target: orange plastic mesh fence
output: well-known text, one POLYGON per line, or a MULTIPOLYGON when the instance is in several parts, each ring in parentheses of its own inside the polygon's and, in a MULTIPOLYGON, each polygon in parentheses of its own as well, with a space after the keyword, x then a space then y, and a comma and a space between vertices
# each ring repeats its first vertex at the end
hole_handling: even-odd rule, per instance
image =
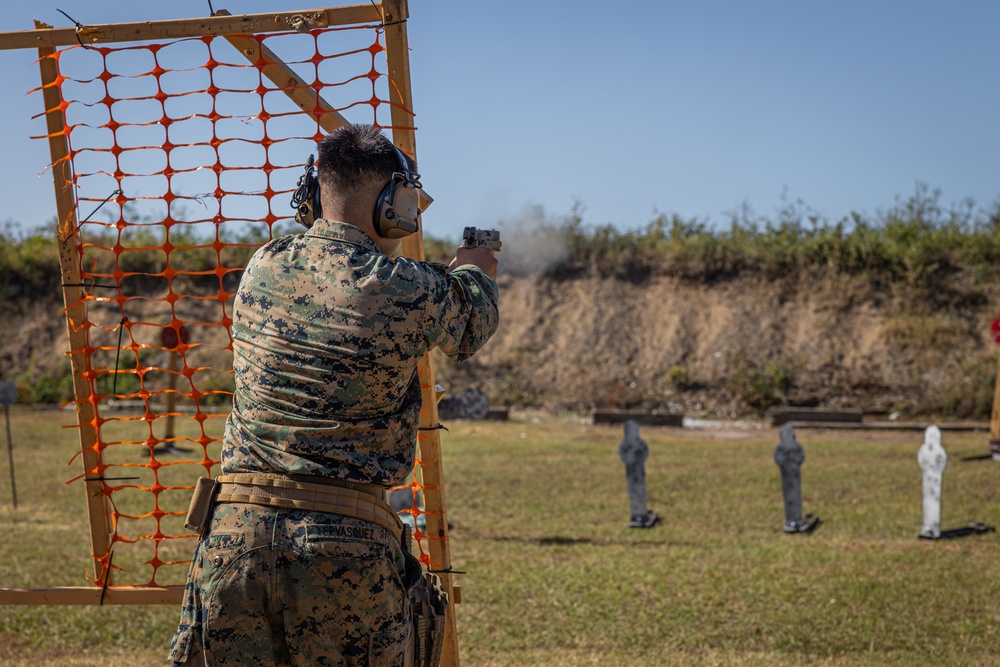
MULTIPOLYGON (((85 332, 86 347, 74 350, 92 394, 76 400, 93 403, 97 441, 90 444, 99 463, 72 480, 100 478, 111 509, 112 537, 108 553, 94 554, 102 570, 86 577, 101 584, 109 567, 115 569, 115 586, 157 586, 183 583, 195 537, 182 525, 195 478, 217 473, 221 438, 233 391, 231 322, 234 295, 245 263, 256 248, 275 236, 295 230, 289 201, 306 159, 322 136, 320 107, 302 111, 281 88, 262 75, 263 55, 253 64, 222 37, 203 37, 109 47, 75 47, 57 51, 58 85, 69 150, 86 321, 69 323, 85 332)), ((380 25, 251 36, 293 69, 309 87, 351 122, 370 122, 391 130, 388 85, 380 25)), ((421 559, 431 565, 424 532, 417 531, 421 559)), ((417 519, 422 512, 416 502, 402 514, 417 519)), ((423 489, 419 464, 412 489, 423 489)))

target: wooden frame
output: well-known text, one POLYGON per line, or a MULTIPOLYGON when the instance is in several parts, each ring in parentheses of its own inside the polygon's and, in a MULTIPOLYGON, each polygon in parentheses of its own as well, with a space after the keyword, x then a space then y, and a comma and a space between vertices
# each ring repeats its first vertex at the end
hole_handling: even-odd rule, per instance
MULTIPOLYGON (((223 37, 252 62, 266 61, 261 72, 305 111, 319 106, 325 111, 318 123, 327 133, 348 122, 272 52, 250 36, 254 32, 287 31, 303 24, 311 28, 368 23, 383 23, 388 74, 393 84, 389 86, 394 144, 415 158, 416 146, 411 114, 412 104, 406 24, 408 16, 407 0, 384 0, 378 3, 292 12, 237 15, 221 10, 210 17, 180 20, 88 26, 57 29, 37 21, 35 31, 0 33, 0 49, 38 48, 58 218, 58 235, 64 295, 84 471, 100 469, 101 461, 96 449, 95 406, 91 401, 90 384, 83 378, 91 363, 84 351, 88 344, 78 254, 80 239, 76 232, 75 203, 63 114, 59 111, 60 93, 55 84, 58 69, 50 57, 58 46, 123 42, 211 35, 223 37)), ((420 426, 428 435, 419 438, 425 501, 430 559, 452 601, 457 602, 460 594, 452 579, 441 451, 436 395, 432 359, 429 353, 419 363, 423 403, 420 426)), ((109 570, 102 587, 0 588, 0 605, 180 604, 184 587, 115 586, 109 570)), ((109 552, 112 534, 110 506, 100 479, 86 479, 85 484, 96 573, 103 570, 99 555, 109 552)), ((442 665, 459 665, 454 605, 448 605, 442 665)), ((421 232, 403 240, 403 254, 421 260, 425 257, 421 232)), ((434 200, 421 192, 423 210, 434 200)))

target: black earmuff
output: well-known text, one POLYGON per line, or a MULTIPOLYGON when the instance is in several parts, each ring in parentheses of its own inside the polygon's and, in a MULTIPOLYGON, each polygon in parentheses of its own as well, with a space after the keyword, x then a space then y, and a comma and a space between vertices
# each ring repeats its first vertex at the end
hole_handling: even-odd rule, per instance
POLYGON ((376 232, 384 238, 396 239, 408 236, 418 231, 419 203, 419 192, 422 188, 419 174, 410 169, 409 161, 403 152, 394 146, 400 165, 400 171, 394 173, 380 194, 376 202, 373 219, 376 232))
POLYGON ((314 155, 310 155, 303 174, 299 178, 296 189, 292 197, 291 206, 296 210, 295 220, 307 228, 311 228, 316 220, 322 217, 320 197, 320 190, 317 171, 314 160, 314 155))

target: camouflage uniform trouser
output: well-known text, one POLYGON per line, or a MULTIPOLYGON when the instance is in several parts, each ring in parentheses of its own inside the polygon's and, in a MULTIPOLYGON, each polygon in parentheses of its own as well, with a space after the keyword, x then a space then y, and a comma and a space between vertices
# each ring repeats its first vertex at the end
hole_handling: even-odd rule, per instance
POLYGON ((209 531, 199 540, 190 568, 178 630, 172 642, 169 657, 176 665, 245 666, 268 665, 400 667, 411 634, 409 600, 404 586, 406 566, 399 542, 380 526, 340 515, 227 502, 216 506, 209 531))

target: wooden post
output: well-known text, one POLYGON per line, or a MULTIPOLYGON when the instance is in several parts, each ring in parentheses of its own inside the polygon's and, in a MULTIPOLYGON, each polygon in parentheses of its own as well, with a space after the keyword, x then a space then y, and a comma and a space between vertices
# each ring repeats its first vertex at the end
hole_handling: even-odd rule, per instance
POLYGON ((169 357, 168 390, 166 393, 166 417, 164 435, 163 440, 168 448, 173 449, 174 427, 174 416, 176 405, 176 395, 177 373, 180 369, 180 354, 175 350, 170 350, 169 357))
MULTIPOLYGON (((65 134, 65 121, 61 107, 61 94, 56 82, 58 67, 54 58, 55 48, 50 45, 38 48, 42 84, 57 209, 57 232, 66 319, 83 465, 87 479, 85 489, 91 532, 91 546, 95 570, 95 579, 112 584, 112 572, 105 572, 101 559, 110 551, 112 533, 110 505, 101 480, 94 479, 102 474, 102 458, 98 448, 96 410, 89 380, 83 375, 91 370, 91 360, 87 353, 88 341, 86 295, 81 285, 80 242, 75 220, 76 197, 73 192, 68 140, 65 134)), ((35 20, 36 30, 51 29, 48 25, 35 20)))
POLYGON ((990 427, 990 439, 995 442, 996 446, 1000 449, 1000 357, 998 357, 998 369, 995 384, 995 388, 990 427))
POLYGON ((4 408, 8 449, 9 471, 12 494, 13 509, 17 510, 18 504, 17 500, 16 483, 12 441, 9 412, 9 405, 4 402, 4 408))
MULTIPOLYGON (((427 527, 427 533, 430 537, 428 549, 433 569, 437 571, 452 603, 447 606, 445 634, 441 663, 442 667, 458 667, 459 661, 455 604, 459 595, 450 572, 452 565, 448 535, 445 490, 440 436, 438 411, 432 360, 429 352, 420 362, 418 369, 422 387, 422 406, 420 426, 423 430, 419 442, 420 458, 424 465, 422 470, 427 527)), ((416 159, 416 148, 406 22, 408 15, 407 0, 382 0, 385 40, 393 130, 392 134, 395 145, 416 159)), ((403 239, 403 252, 406 256, 420 260, 426 259, 422 231, 403 239)))

